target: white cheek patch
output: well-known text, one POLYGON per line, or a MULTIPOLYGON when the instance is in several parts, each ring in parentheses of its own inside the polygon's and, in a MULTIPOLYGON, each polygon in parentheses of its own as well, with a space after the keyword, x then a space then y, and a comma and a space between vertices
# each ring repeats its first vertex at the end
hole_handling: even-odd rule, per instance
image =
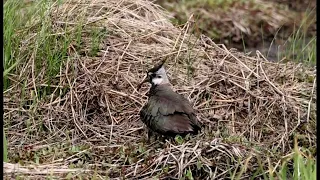
POLYGON ((153 84, 157 85, 162 84, 160 83, 164 80, 161 78, 153 78, 152 80, 153 84))

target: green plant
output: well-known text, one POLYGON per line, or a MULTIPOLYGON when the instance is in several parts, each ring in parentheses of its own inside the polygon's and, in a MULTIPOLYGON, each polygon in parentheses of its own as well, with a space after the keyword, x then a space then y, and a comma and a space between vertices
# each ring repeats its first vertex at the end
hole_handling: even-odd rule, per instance
POLYGON ((186 174, 186 178, 189 180, 194 180, 192 173, 193 172, 189 169, 190 170, 187 170, 186 174))
POLYGON ((91 35, 92 37, 91 42, 92 42, 90 55, 92 56, 96 56, 99 50, 99 46, 101 41, 107 36, 107 32, 106 29, 94 29, 91 31, 91 35))
POLYGON ((316 178, 316 163, 315 159, 307 149, 303 149, 299 147, 298 146, 298 142, 296 137, 295 139, 294 148, 293 153, 288 159, 283 162, 277 175, 280 179, 302 179, 315 180, 316 178))
POLYGON ((182 138, 180 135, 176 135, 178 136, 175 136, 175 141, 179 144, 183 144, 184 142, 183 136, 182 138))
POLYGON ((281 60, 284 56, 287 59, 300 63, 304 63, 309 64, 313 66, 316 64, 316 35, 312 36, 308 36, 308 29, 316 22, 316 18, 314 14, 314 10, 309 11, 309 10, 306 11, 310 13, 306 13, 297 29, 294 29, 293 32, 288 39, 285 44, 285 49, 283 53, 281 53, 281 60))
MULTIPOLYGON (((4 89, 7 89, 10 85, 10 81, 9 74, 24 73, 24 76, 19 77, 26 78, 32 76, 34 83, 37 98, 41 98, 47 94, 51 94, 52 89, 51 85, 55 79, 55 76, 59 73, 64 62, 66 62, 71 45, 76 38, 79 41, 82 31, 82 26, 78 27, 73 27, 72 25, 64 24, 57 26, 49 13, 49 10, 55 2, 43 0, 27 3, 23 1, 7 0, 4 5, 4 76, 4 89), (45 87, 39 88, 35 85, 39 82, 48 85, 45 87), (56 31, 61 31, 65 33, 56 33, 56 31), (26 68, 31 65, 33 69, 26 68), (60 28, 60 30, 56 30, 55 28, 60 28)), ((24 81, 23 79, 19 79, 19 81, 24 81)))
POLYGON ((14 34, 18 28, 22 25, 21 19, 17 13, 21 5, 20 1, 17 1, 9 0, 4 3, 4 31, 3 35, 4 39, 3 58, 4 72, 3 74, 4 78, 4 89, 6 89, 9 85, 9 81, 7 78, 8 73, 10 73, 17 65, 19 61, 16 57, 17 52, 16 51, 18 44, 19 38, 14 34))

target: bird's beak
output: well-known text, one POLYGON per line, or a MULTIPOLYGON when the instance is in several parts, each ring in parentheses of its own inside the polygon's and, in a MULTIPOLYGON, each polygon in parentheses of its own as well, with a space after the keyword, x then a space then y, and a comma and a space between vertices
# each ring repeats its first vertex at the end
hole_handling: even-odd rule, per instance
POLYGON ((144 80, 137 86, 137 92, 139 90, 144 83, 148 82, 148 76, 146 76, 144 80))

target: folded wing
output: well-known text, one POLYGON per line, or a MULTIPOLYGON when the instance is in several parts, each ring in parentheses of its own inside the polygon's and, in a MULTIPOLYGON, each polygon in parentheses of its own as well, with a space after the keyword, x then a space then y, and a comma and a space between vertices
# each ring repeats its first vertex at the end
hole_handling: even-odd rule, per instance
POLYGON ((155 95, 151 96, 146 106, 141 110, 140 115, 142 119, 147 125, 151 129, 162 134, 169 135, 182 134, 193 133, 197 133, 200 129, 200 125, 197 119, 193 109, 189 101, 182 96, 176 93, 170 89, 160 89, 155 95))

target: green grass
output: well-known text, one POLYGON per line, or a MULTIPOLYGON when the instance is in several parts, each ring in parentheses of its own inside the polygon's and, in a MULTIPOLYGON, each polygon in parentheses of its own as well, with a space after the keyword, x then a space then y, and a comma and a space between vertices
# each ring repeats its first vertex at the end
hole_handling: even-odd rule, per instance
MULTIPOLYGON (((281 162, 279 166, 274 166, 268 163, 268 159, 264 159, 257 157, 257 160, 259 165, 253 174, 251 179, 260 178, 267 180, 275 180, 273 179, 287 180, 291 179, 296 180, 305 179, 312 180, 316 180, 316 159, 309 150, 298 146, 298 141, 295 137, 294 145, 294 149, 288 155, 281 158, 280 162, 281 162)), ((229 172, 231 179, 237 180, 241 180, 243 173, 248 169, 252 169, 248 165, 250 160, 253 158, 250 155, 245 161, 238 160, 238 164, 236 164, 234 168, 232 168, 229 172)))
POLYGON ((285 58, 294 61, 294 62, 303 63, 314 66, 316 65, 316 36, 308 36, 308 29, 317 22, 316 21, 315 11, 314 9, 312 10, 306 10, 306 13, 297 29, 294 29, 293 32, 286 42, 286 47, 284 52, 280 54, 280 59, 285 58))
MULTIPOLYGON (((67 61, 74 61, 70 58, 70 53, 80 53, 81 49, 85 49, 84 46, 88 46, 88 50, 87 55, 96 56, 100 49, 101 43, 108 33, 106 29, 90 28, 85 28, 85 20, 84 12, 76 15, 77 25, 60 24, 50 16, 49 11, 55 3, 59 3, 58 1, 42 0, 29 2, 12 0, 7 0, 4 4, 4 46, 3 50, 4 54, 4 92, 11 90, 13 88, 18 89, 19 105, 22 111, 20 115, 22 115, 25 109, 31 110, 28 119, 23 122, 28 132, 26 136, 31 137, 37 134, 45 134, 42 124, 42 117, 38 107, 41 100, 45 100, 53 95, 55 89, 50 85, 59 85, 59 78, 60 70, 63 69, 67 61)), ((6 139, 10 140, 10 136, 6 136, 4 131, 4 154, 3 156, 5 161, 18 162, 16 155, 8 153, 8 149, 6 139)), ((56 92, 58 96, 64 93, 70 87, 65 87, 56 92)), ((11 129, 9 120, 4 120, 4 127, 11 129)), ((29 157, 39 164, 39 157, 36 153, 35 157, 29 157)), ((75 21, 75 19, 63 19, 66 21, 75 21)))
POLYGON ((295 143, 293 153, 288 159, 283 162, 281 167, 279 171, 276 173, 279 178, 284 180, 289 179, 294 179, 294 180, 298 179, 302 179, 315 180, 316 178, 316 161, 315 159, 307 149, 305 149, 298 147, 297 137, 296 139, 295 137, 295 143), (291 171, 289 170, 291 167, 291 171), (292 173, 292 169, 293 167, 293 171, 292 173))
MULTIPOLYGON (((101 30, 96 28, 88 28, 84 32, 84 22, 83 15, 85 12, 77 14, 77 25, 59 24, 49 15, 49 10, 57 1, 42 0, 29 3, 28 4, 23 1, 7 0, 4 5, 4 73, 3 77, 4 81, 4 90, 8 89, 12 84, 10 75, 18 75, 21 79, 16 79, 19 83, 22 90, 21 96, 32 93, 35 95, 33 105, 36 105, 37 100, 52 94, 55 89, 50 86, 53 84, 58 84, 59 80, 55 77, 60 73, 61 68, 67 61, 70 53, 81 53, 78 51, 84 47, 84 36, 88 37, 89 46, 88 48, 90 52, 86 52, 90 56, 96 56, 100 48, 99 46, 107 34, 105 29, 101 30), (30 83, 30 81, 34 81, 34 89, 30 92, 25 92, 25 85, 30 83), (38 84, 45 84, 46 86, 39 87, 38 84)), ((65 21, 69 21, 67 18, 65 21)))
MULTIPOLYGON (((12 84, 8 77, 11 74, 19 74, 22 69, 29 65, 33 66, 34 72, 29 71, 30 68, 25 72, 24 77, 28 77, 31 73, 36 82, 41 81, 46 84, 50 85, 55 76, 59 73, 61 65, 67 60, 68 49, 73 40, 76 33, 75 31, 61 34, 55 33, 53 21, 48 13, 48 9, 53 5, 53 1, 42 0, 27 4, 23 1, 7 0, 4 5, 4 89, 6 89, 12 84), (37 79, 38 75, 42 76, 37 79)), ((65 29, 69 28, 66 24, 65 29)), ((46 88, 47 92, 50 88, 46 88)), ((47 94, 51 94, 50 90, 47 94)))
POLYGON ((17 15, 18 11, 21 7, 21 3, 18 3, 21 1, 16 1, 10 0, 6 1, 3 8, 4 8, 4 35, 3 33, 4 39, 4 50, 3 48, 4 56, 4 88, 5 89, 9 86, 7 76, 17 65, 18 64, 18 60, 16 57, 18 53, 18 52, 15 51, 18 49, 18 44, 20 37, 19 39, 15 33, 14 34, 19 27, 23 26, 23 21, 19 18, 23 18, 21 16, 17 15))

